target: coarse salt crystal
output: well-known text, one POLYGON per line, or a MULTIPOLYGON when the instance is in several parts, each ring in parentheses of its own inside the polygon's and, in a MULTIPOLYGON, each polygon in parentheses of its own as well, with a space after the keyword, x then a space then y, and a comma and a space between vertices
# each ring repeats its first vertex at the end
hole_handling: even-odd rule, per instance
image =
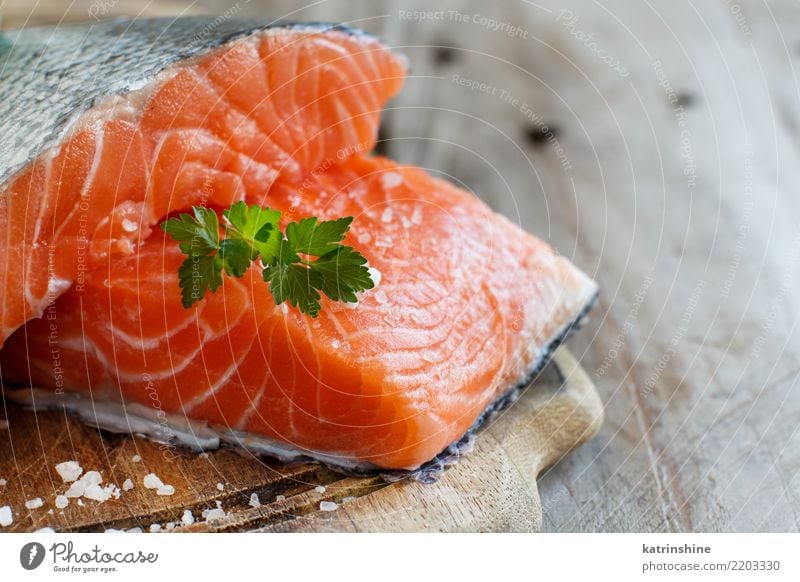
POLYGON ((159 477, 152 473, 150 473, 143 478, 143 484, 146 488, 151 489, 158 489, 164 487, 164 484, 159 477))
POLYGON ((82 499, 78 498, 77 503, 80 507, 84 506, 84 503, 82 499))
POLYGON ((42 528, 35 530, 34 534, 35 533, 55 533, 54 529, 50 527, 42 527, 42 528))
POLYGON ((65 493, 66 496, 72 498, 80 497, 84 495, 86 489, 86 485, 83 480, 79 480, 72 483, 72 484, 65 493))
POLYGON ((61 509, 66 508, 69 504, 69 499, 67 496, 63 495, 57 495, 55 499, 55 504, 56 508, 61 509))
POLYGON ((170 485, 165 485, 163 486, 158 488, 156 492, 160 496, 170 496, 174 494, 175 490, 174 486, 170 485))
POLYGON ((104 530, 104 533, 125 533, 125 530, 112 528, 111 528, 104 530))
POLYGON ((366 244, 370 242, 372 237, 371 236, 368 232, 363 232, 357 237, 357 241, 361 244, 366 244))
POLYGON ((125 232, 135 232, 138 228, 137 223, 133 221, 125 218, 122 222, 122 227, 125 232))
POLYGON ((138 454, 136 454, 131 457, 131 461, 134 463, 138 463, 141 462, 142 459, 140 455, 138 454))
POLYGON ((152 534, 153 533, 160 531, 162 528, 161 524, 155 523, 150 525, 149 530, 152 534))
POLYGON ((384 304, 388 301, 388 297, 385 292, 381 289, 379 289, 374 295, 376 301, 380 304, 384 304))
POLYGON ((104 496, 103 489, 100 485, 103 480, 102 475, 96 471, 88 471, 71 485, 65 493, 68 498, 78 498, 84 496, 91 499, 102 500, 106 499, 99 499, 104 496))
POLYGON ((323 501, 321 502, 320 503, 320 510, 325 511, 334 511, 338 508, 338 504, 334 502, 328 501, 323 501))
POLYGON ((390 223, 392 220, 393 216, 393 212, 391 207, 386 207, 382 213, 381 217, 381 221, 384 223, 390 223))
POLYGON ((72 482, 78 479, 83 472, 83 469, 78 462, 72 460, 57 464, 55 468, 64 483, 72 482))
POLYGON ((211 521, 220 519, 224 518, 226 514, 225 514, 224 510, 220 509, 212 509, 207 511, 205 517, 204 515, 206 521, 211 521))
POLYGON ((7 480, 5 479, 0 479, 0 486, 5 486, 7 484, 7 480))
POLYGON ((103 481, 101 474, 97 471, 89 471, 81 477, 81 481, 83 481, 87 486, 92 485, 100 485, 103 481))
POLYGON ((378 286, 382 280, 382 276, 381 272, 377 269, 373 267, 369 267, 368 270, 370 277, 373 281, 374 285, 374 288, 378 286))
POLYGON ((137 526, 126 530, 126 533, 143 533, 143 529, 141 527, 137 526))
POLYGON ((184 512, 181 519, 182 524, 187 526, 193 524, 195 521, 194 517, 191 511, 187 509, 184 512))
POLYGON ((221 483, 217 483, 216 488, 220 491, 224 491, 225 486, 224 484, 220 482, 221 483))
POLYGON ((11 525, 13 522, 13 516, 10 506, 4 506, 0 508, 0 526, 5 527, 11 525))
POLYGON ((101 502, 107 501, 113 494, 113 486, 103 487, 96 484, 92 484, 86 487, 83 497, 101 502))
POLYGON ((39 508, 43 506, 43 500, 38 497, 33 499, 26 501, 25 505, 27 509, 34 509, 39 508))
POLYGON ((132 490, 134 488, 134 484, 132 480, 129 478, 123 482, 123 487, 122 485, 123 490, 128 491, 132 490))
POLYGON ((316 486, 314 490, 318 493, 324 493, 326 490, 327 489, 323 486, 316 486))
POLYGON ((220 501, 216 501, 216 508, 203 510, 202 516, 206 521, 210 521, 220 519, 225 517, 226 513, 224 510, 220 501))
POLYGON ((256 493, 252 493, 249 500, 248 505, 255 508, 260 506, 261 505, 259 497, 256 493))
POLYGON ((166 525, 166 529, 169 530, 170 530, 174 529, 176 525, 175 522, 168 522, 166 525))
POLYGON ((380 179, 381 181, 381 185, 386 189, 391 189, 396 187, 403 183, 403 178, 401 174, 397 172, 390 171, 382 174, 380 179))

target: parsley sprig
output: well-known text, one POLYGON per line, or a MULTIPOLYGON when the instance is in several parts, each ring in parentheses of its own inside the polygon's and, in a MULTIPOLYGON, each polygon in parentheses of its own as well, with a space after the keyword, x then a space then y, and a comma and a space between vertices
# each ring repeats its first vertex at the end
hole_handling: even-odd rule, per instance
POLYGON ((238 202, 222 212, 224 221, 221 230, 217 212, 200 206, 192 207, 192 214, 185 213, 161 223, 162 229, 179 244, 181 251, 187 256, 178 271, 183 307, 189 308, 209 292, 213 293, 222 285, 223 274, 233 277, 242 277, 254 261, 258 261, 264 278, 277 305, 286 301, 313 317, 319 315, 321 292, 336 301, 357 302, 356 293, 375 287, 365 257, 351 247, 341 244, 352 223, 352 216, 329 221, 319 221, 315 216, 287 224, 285 235, 279 228, 281 212, 267 208, 238 202))

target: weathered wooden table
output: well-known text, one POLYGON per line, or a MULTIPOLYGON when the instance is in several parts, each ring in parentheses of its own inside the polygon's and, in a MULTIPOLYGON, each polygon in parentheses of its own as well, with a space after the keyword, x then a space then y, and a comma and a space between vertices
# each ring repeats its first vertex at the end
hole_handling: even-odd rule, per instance
MULTIPOLYGON (((800 387, 800 336, 798 332, 800 231, 800 5, 791 0, 721 0, 710 2, 601 0, 564 3, 552 1, 327 1, 308 7, 293 1, 199 1, 190 10, 305 20, 343 20, 376 33, 407 54, 413 65, 413 75, 385 118, 383 151, 460 183, 526 228, 544 237, 600 281, 603 293, 592 322, 570 345, 599 388, 606 407, 606 420, 599 436, 547 471, 540 481, 545 531, 797 531, 800 526, 800 387)), ((62 2, 40 2, 32 14, 29 2, 4 2, 6 25, 141 12, 140 3, 110 0, 76 1, 65 16, 62 2)), ((149 12, 178 14, 190 3, 154 2, 149 12)))

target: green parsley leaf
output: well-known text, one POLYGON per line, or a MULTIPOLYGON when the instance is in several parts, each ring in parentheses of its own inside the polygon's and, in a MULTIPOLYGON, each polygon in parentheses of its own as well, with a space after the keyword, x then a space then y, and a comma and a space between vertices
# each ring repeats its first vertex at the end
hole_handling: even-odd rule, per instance
POLYGON ((251 248, 245 241, 232 238, 223 240, 220 245, 219 256, 221 257, 223 268, 228 275, 239 278, 243 276, 251 264, 253 259, 251 248))
POLYGON ((182 303, 185 308, 189 308, 196 302, 202 299, 209 290, 213 293, 222 285, 222 265, 219 255, 203 256, 193 255, 186 258, 179 269, 179 285, 181 289, 182 303))
POLYGON ((262 278, 270 283, 270 289, 276 304, 280 304, 287 300, 294 306, 299 308, 301 312, 317 317, 320 309, 320 295, 317 290, 321 285, 320 275, 307 267, 295 263, 289 264, 276 261, 274 265, 264 269, 262 278))
POLYGON ((248 205, 244 202, 237 202, 228 209, 222 212, 229 225, 227 233, 229 237, 243 241, 251 248, 251 260, 255 260, 260 255, 265 264, 270 262, 273 256, 277 254, 282 235, 278 229, 281 213, 275 210, 254 205, 248 205))
POLYGON ((337 301, 343 301, 352 303, 357 301, 356 292, 372 289, 374 285, 367 267, 367 261, 365 257, 350 247, 341 246, 310 264, 310 269, 320 275, 321 284, 318 288, 330 298, 337 301))
POLYGON ((285 236, 280 230, 280 212, 240 202, 223 211, 225 236, 221 239, 219 222, 216 212, 202 207, 193 207, 193 214, 182 214, 161 224, 162 229, 177 242, 187 258, 178 270, 183 306, 189 308, 209 292, 214 293, 223 283, 223 273, 236 278, 243 277, 253 262, 258 260, 263 267, 262 278, 267 282, 276 304, 288 302, 306 314, 317 317, 321 308, 321 292, 334 301, 356 302, 356 293, 375 287, 367 266, 367 259, 352 248, 341 244, 352 223, 353 217, 321 222, 315 217, 305 218, 287 225, 285 236))
POLYGON ((180 244, 181 251, 190 256, 194 255, 198 256, 205 255, 217 250, 219 246, 219 225, 217 216, 215 212, 202 207, 193 207, 194 216, 185 213, 176 218, 172 218, 162 223, 161 228, 180 244))
POLYGON ((294 246, 296 252, 319 257, 335 250, 343 239, 348 230, 353 219, 352 217, 345 217, 337 220, 318 222, 316 216, 288 224, 286 230, 286 237, 294 246))

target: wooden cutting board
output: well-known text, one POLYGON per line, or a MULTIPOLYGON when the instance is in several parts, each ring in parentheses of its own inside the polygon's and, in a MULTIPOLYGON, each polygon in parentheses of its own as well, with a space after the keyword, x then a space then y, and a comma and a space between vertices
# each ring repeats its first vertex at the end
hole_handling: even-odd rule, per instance
POLYGON ((497 415, 478 434, 474 450, 445 471, 435 484, 424 484, 409 479, 389 484, 380 477, 346 477, 314 462, 292 467, 225 449, 199 455, 172 449, 140 438, 112 434, 83 425, 59 412, 34 414, 6 401, 7 430, 0 431, 0 478, 8 482, 0 487, 0 506, 12 507, 14 522, 0 531, 30 531, 48 526, 60 531, 98 531, 139 527, 148 532, 152 524, 177 523, 173 531, 468 531, 537 531, 543 514, 535 480, 542 470, 598 432, 603 416, 601 401, 591 381, 566 348, 562 347, 514 405, 497 415), (77 460, 85 471, 98 470, 106 483, 121 485, 130 478, 135 488, 105 502, 73 499, 64 510, 54 508, 55 497, 67 489, 53 466, 67 460, 77 460), (143 486, 143 477, 151 472, 176 489, 172 496, 162 496, 143 486), (226 515, 218 520, 202 521, 202 510, 216 508, 219 501, 226 515), (197 522, 182 526, 181 517, 188 508, 197 522), (24 502, 38 498, 45 502, 41 508, 27 509, 24 502), (334 511, 320 511, 323 500, 338 504, 334 511), (248 504, 254 492, 262 504, 254 508, 248 504))

